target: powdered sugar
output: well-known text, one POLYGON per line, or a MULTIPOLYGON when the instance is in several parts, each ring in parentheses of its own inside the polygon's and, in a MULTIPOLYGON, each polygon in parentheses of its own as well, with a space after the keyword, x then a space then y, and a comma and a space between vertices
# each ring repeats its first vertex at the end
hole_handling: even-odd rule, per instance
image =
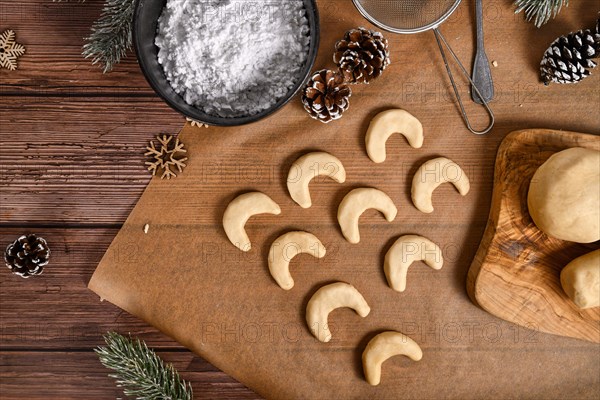
POLYGON ((287 93, 300 78, 300 71, 307 58, 309 42, 309 26, 302 0, 168 0, 158 22, 158 30, 155 42, 159 49, 158 60, 163 67, 166 76, 174 90, 182 96, 186 102, 199 108, 208 114, 226 117, 235 117, 252 115, 269 108, 287 93))

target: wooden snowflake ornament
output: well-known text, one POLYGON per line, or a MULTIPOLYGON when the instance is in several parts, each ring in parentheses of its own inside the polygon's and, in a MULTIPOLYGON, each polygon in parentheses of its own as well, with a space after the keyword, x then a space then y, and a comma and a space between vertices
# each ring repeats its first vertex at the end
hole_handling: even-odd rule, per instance
POLYGON ((5 30, 0 36, 0 68, 5 68, 9 70, 17 70, 17 58, 25 53, 25 48, 23 45, 16 43, 15 39, 15 35, 14 31, 10 30, 5 30))
POLYGON ((202 122, 186 117, 186 121, 190 123, 191 126, 202 127, 208 128, 210 126, 202 122))
POLYGON ((158 136, 156 137, 159 143, 158 147, 156 146, 154 140, 150 141, 150 146, 146 147, 148 151, 144 154, 151 157, 151 161, 148 161, 144 164, 148 165, 148 169, 153 175, 157 175, 162 171, 161 179, 169 179, 177 176, 175 168, 181 173, 186 164, 184 163, 188 158, 181 155, 187 152, 184 147, 184 144, 179 142, 179 139, 169 135, 163 135, 162 137, 158 136))

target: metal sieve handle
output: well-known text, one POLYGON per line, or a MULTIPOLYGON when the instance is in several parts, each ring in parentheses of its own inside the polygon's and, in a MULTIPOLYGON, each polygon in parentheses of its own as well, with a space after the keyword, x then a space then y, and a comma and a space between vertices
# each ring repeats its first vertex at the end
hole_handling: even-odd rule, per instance
POLYGON ((438 28, 434 28, 433 30, 449 77, 456 97, 458 101, 462 116, 468 128, 472 133, 480 135, 485 134, 491 130, 495 121, 494 115, 487 102, 475 83, 473 81, 470 76, 454 52, 441 33, 438 28), (465 75, 471 84, 473 89, 482 101, 482 104, 485 108, 490 118, 490 123, 484 130, 480 131, 474 130, 471 125, 462 102, 462 100, 457 87, 446 56, 442 43, 443 43, 459 66, 464 75, 465 75))

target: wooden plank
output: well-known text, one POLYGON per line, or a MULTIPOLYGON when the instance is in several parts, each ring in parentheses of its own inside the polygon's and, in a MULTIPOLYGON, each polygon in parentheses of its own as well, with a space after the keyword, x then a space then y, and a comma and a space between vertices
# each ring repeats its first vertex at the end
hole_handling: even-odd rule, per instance
MULTIPOLYGON (((84 4, 56 4, 48 0, 0 1, 0 28, 13 28, 28 50, 16 72, 0 71, 0 249, 26 230, 33 229, 50 240, 54 258, 43 276, 26 280, 0 272, 0 344, 4 350, 0 355, 0 392, 3 398, 104 398, 120 396, 92 353, 64 349, 88 349, 101 343, 101 335, 108 330, 133 333, 157 348, 180 347, 158 331, 108 303, 101 303, 85 287, 92 272, 117 230, 113 229, 51 229, 52 224, 122 224, 148 181, 140 154, 147 140, 157 133, 178 131, 184 120, 156 99, 118 99, 107 95, 152 96, 132 56, 106 76, 80 56, 82 39, 99 13, 101 0, 89 0, 84 4), (22 349, 53 349, 39 354, 22 349)), ((599 93, 598 73, 577 85, 543 87, 537 83, 537 65, 543 51, 556 36, 595 22, 592 0, 570 5, 556 20, 539 30, 512 14, 512 4, 498 0, 485 3, 487 54, 500 65, 493 70, 497 96, 494 107, 499 122, 489 139, 469 137, 462 126, 431 33, 413 36, 389 35, 393 64, 381 79, 369 86, 355 87, 350 114, 365 107, 362 97, 379 96, 379 107, 402 106, 421 118, 435 147, 429 149, 465 159, 476 171, 474 194, 478 199, 468 237, 454 269, 446 269, 439 277, 463 286, 468 262, 474 254, 487 217, 494 157, 499 140, 512 129, 543 127, 598 133, 600 118, 596 110, 599 93)), ((452 348, 457 352, 446 358, 450 379, 436 379, 436 396, 459 397, 455 383, 482 383, 470 396, 482 398, 494 392, 499 397, 592 397, 598 394, 600 353, 578 341, 562 339, 518 328, 472 308, 465 296, 456 302, 473 316, 466 320, 446 318, 418 321, 417 327, 405 326, 424 343, 427 355, 452 348), (494 374, 498 365, 510 365, 509 373, 494 374), (455 340, 458 325, 461 333, 455 340)), ((198 398, 252 398, 256 395, 190 353, 162 353, 192 380, 198 398), (208 375, 195 380, 194 371, 208 375)), ((356 25, 356 19, 344 17, 347 0, 320 2, 323 44, 316 67, 330 66, 331 49, 344 30, 356 25)), ((471 3, 467 0, 441 28, 467 66, 472 55, 471 3)), ((253 173, 226 160, 218 165, 207 165, 207 185, 218 185, 218 169, 241 168, 240 183, 261 184, 262 172, 253 173)), ((341 143, 362 140, 356 126, 366 127, 367 121, 345 125, 346 117, 337 123, 341 143)), ((289 139, 295 131, 314 128, 305 116, 276 122, 289 139)), ((458 229, 434 218, 425 228, 428 233, 458 229)), ((405 143, 393 139, 389 145, 390 154, 402 154, 405 143)), ((409 214, 407 229, 417 226, 416 214, 409 214)), ((406 162, 403 176, 414 170, 413 160, 406 162)), ((316 189, 315 195, 324 196, 326 189, 316 189)), ((453 200, 439 200, 443 207, 453 200)))
MULTIPOLYGON (((153 347, 172 348, 181 346, 149 325, 107 302, 101 302, 97 295, 87 289, 87 284, 93 272, 116 233, 116 229, 101 228, 87 229, 41 228, 25 230, 21 228, 0 228, 0 248, 4 249, 12 241, 25 232, 35 232, 47 240, 51 249, 51 259, 43 274, 26 280, 10 274, 3 266, 0 275, 0 341, 2 349, 87 349, 102 344, 102 335, 110 330, 140 336, 153 347)), ((479 243, 476 239, 462 245, 463 254, 451 246, 446 246, 446 258, 452 260, 462 260, 474 255, 479 243)), ((214 247, 208 246, 201 251, 201 259, 215 259, 214 247)), ((489 322, 487 314, 480 314, 475 323, 481 326, 489 322)), ((480 222, 474 229, 474 237, 483 233, 484 222, 480 222)), ((334 263, 339 255, 334 248, 329 247, 330 256, 334 263)), ((466 276, 466 263, 460 267, 460 280, 466 276)), ((124 256, 138 257, 134 250, 124 256)), ((440 230, 439 225, 428 229, 440 230)), ((447 225, 442 231, 450 229, 447 225)))
MULTIPOLYGON (((157 133, 177 131, 184 120, 157 99, 120 99, 112 97, 79 97, 83 92, 74 92, 78 97, 1 97, 0 102, 0 172, 2 179, 0 223, 58 224, 63 223, 122 223, 148 181, 141 155, 145 142, 157 133)), ((539 48, 541 53, 549 41, 562 30, 591 22, 595 17, 591 14, 576 18, 588 3, 582 2, 563 12, 557 21, 538 31, 523 21, 521 16, 512 16, 512 7, 509 3, 493 4, 486 10, 488 30, 498 29, 496 35, 488 35, 488 54, 492 60, 499 60, 499 67, 493 70, 496 87, 496 99, 493 104, 497 122, 491 134, 485 138, 472 137, 464 128, 459 115, 432 37, 427 34, 410 36, 390 35, 393 64, 380 79, 369 85, 353 86, 354 93, 349 114, 360 113, 368 117, 352 127, 344 123, 348 117, 334 123, 339 129, 340 147, 361 140, 370 117, 378 110, 389 107, 403 107, 420 118, 425 127, 428 140, 434 140, 439 153, 458 154, 467 162, 482 164, 482 190, 491 192, 491 176, 496 148, 501 138, 512 130, 533 127, 543 127, 599 133, 600 119, 594 100, 600 95, 597 73, 577 85, 553 85, 545 87, 537 82, 536 56, 530 49, 539 48), (527 48, 516 48, 506 41, 519 33, 528 38, 527 48), (378 106, 364 114, 366 100, 375 98, 378 106), (485 161, 478 160, 476 154, 484 152, 485 161), (509 28, 518 33, 506 34, 509 28)), ((360 19, 346 17, 337 0, 321 7, 323 34, 318 66, 330 65, 329 52, 338 36, 360 19)), ((468 27, 468 8, 463 5, 443 27, 460 57, 468 60, 473 50, 468 27)), ((31 12, 27 7, 49 7, 59 14, 60 7, 83 7, 79 5, 42 4, 29 0, 19 6, 3 1, 3 15, 12 15, 17 25, 29 23, 28 15, 42 15, 40 11, 31 12)), ((307 117, 296 114, 286 119, 274 117, 268 120, 291 133, 315 126, 307 117)), ((467 108, 479 127, 486 122, 480 110, 467 101, 467 108)), ((104 82, 79 83, 81 73, 69 74, 68 78, 90 90, 104 82)), ((19 75, 3 71, 2 85, 12 85, 11 80, 19 75)), ((110 75, 100 77, 109 86, 118 87, 110 75)), ((53 73, 54 68, 40 68, 37 73, 43 76, 53 73)), ((34 33, 40 30, 39 24, 31 23, 28 30, 34 33)), ((300 103, 296 100, 285 107, 298 109, 300 103)), ((35 87, 34 83, 27 81, 24 87, 35 87)), ((58 41, 61 35, 46 35, 58 41)), ((236 133, 236 127, 222 132, 236 133)), ((63 23, 67 17, 56 16, 63 23)), ((54 45, 65 46, 65 41, 54 45)))
POLYGON ((107 331, 112 330, 125 334, 130 333, 146 340, 154 347, 182 347, 145 323, 107 302, 100 302, 99 297, 87 289, 87 283, 95 268, 117 231, 113 229, 42 229, 0 228, 0 248, 4 249, 13 240, 23 233, 34 232, 47 239, 51 250, 51 259, 43 274, 26 280, 9 273, 3 265, 0 277, 0 342, 3 349, 58 349, 62 348, 79 349, 89 349, 102 343, 102 337, 107 331))
MULTIPOLYGON (((103 74, 100 69, 81 56, 81 48, 94 20, 100 15, 102 0, 74 1, 62 4, 48 0, 0 0, 0 27, 14 29, 19 40, 27 47, 27 53, 19 60, 19 70, 12 72, 1 70, 0 94, 68 95, 86 93, 107 93, 152 95, 152 91, 141 74, 134 55, 130 55, 109 74, 103 74)), ((514 15, 514 5, 502 0, 491 0, 484 3, 484 21, 486 33, 486 51, 491 60, 498 60, 499 68, 493 68, 497 96, 501 91, 519 103, 535 101, 538 91, 548 91, 538 84, 537 67, 544 51, 555 38, 566 33, 586 26, 594 27, 596 15, 588 10, 597 8, 595 0, 582 0, 563 10, 555 20, 540 29, 524 21, 523 15, 514 15)), ((403 35, 387 34, 390 44, 392 64, 387 75, 396 75, 395 83, 388 81, 388 87, 402 86, 404 96, 432 103, 444 96, 444 101, 452 98, 442 62, 436 47, 433 34, 429 32, 417 35, 403 35), (436 80, 423 81, 418 78, 427 70, 436 72, 436 80)), ((315 68, 331 67, 331 54, 335 41, 341 38, 344 31, 358 24, 369 26, 346 0, 318 1, 321 21, 321 48, 315 68), (343 12, 350 7, 352 12, 343 12)), ((472 1, 465 1, 441 28, 468 69, 473 55, 472 1)), ((391 95, 395 101, 398 96, 397 92, 387 94, 382 90, 382 97, 391 95)), ((561 92, 581 90, 562 87, 561 92)))
MULTIPOLYGON (((83 93, 96 93, 127 95, 133 94, 154 97, 154 93, 145 80, 140 70, 133 51, 109 74, 103 74, 101 69, 82 57, 81 52, 85 37, 89 35, 91 26, 101 12, 103 0, 72 1, 67 4, 55 2, 51 0, 25 0, 17 2, 9 0, 0 0, 0 27, 13 29, 16 33, 19 41, 27 47, 27 53, 19 59, 19 69, 13 72, 1 71, 0 95, 79 95, 83 93)), ((336 12, 341 8, 349 6, 342 0, 329 0, 325 6, 321 7, 322 35, 328 39, 335 39, 328 32, 346 30, 345 21, 336 17, 336 12)), ((320 55, 323 65, 332 55, 324 52, 320 55)))
MULTIPOLYGON (((0 351, 0 394, 3 399, 46 399, 50 398, 75 399, 123 398, 123 391, 116 387, 114 380, 108 376, 110 370, 104 368, 92 351, 79 352, 59 351, 46 352, 16 351, 0 351)), ((158 351, 157 353, 167 362, 172 363, 178 370, 181 376, 192 384, 195 398, 225 399, 260 399, 256 394, 226 374, 220 371, 207 362, 189 352, 170 352, 158 351)))
MULTIPOLYGON (((26 280, 9 274, 4 270, 0 275, 0 313, 2 350, 0 354, 0 392, 3 398, 77 398, 82 386, 87 390, 78 397, 105 398, 119 396, 112 381, 106 377, 107 372, 89 350, 102 343, 101 334, 110 329, 144 338, 151 347, 166 350, 159 353, 169 362, 173 362, 185 378, 191 380, 198 398, 256 398, 255 394, 191 353, 168 350, 178 345, 151 327, 106 302, 102 303, 85 286, 98 260, 114 235, 116 230, 56 229, 40 229, 39 233, 48 239, 53 249, 52 260, 43 275, 26 280)), ((423 319, 403 315, 402 329, 420 342, 427 356, 446 361, 437 366, 440 380, 436 390, 437 396, 459 397, 463 385, 469 382, 488 382, 466 398, 480 398, 495 392, 498 397, 534 397, 554 391, 554 397, 592 398, 600 387, 599 376, 600 354, 593 346, 582 341, 565 339, 519 327, 497 319, 473 306, 464 292, 440 320, 428 311, 423 319), (503 374, 496 374, 498 365, 511 365, 503 374), (564 365, 575 365, 578 373, 564 365), (467 310, 469 318, 458 317, 467 310)), ((463 285, 467 265, 458 265, 447 270, 441 279, 463 285)), ((231 326, 220 332, 226 336, 210 338, 228 343, 232 337, 244 338, 244 330, 236 332, 231 326)), ((0 246, 4 247, 21 230, 13 228, 1 230, 0 246)), ((405 377, 406 365, 400 359, 388 362, 387 367, 405 377)), ((413 289, 421 293, 426 287, 414 287, 427 270, 414 269, 413 289)), ((465 244, 466 258, 471 257, 478 243, 465 244)), ((445 296, 434 302, 439 307, 449 303, 445 296)), ((409 301, 406 308, 419 307, 419 301, 409 301)), ((304 277, 298 277, 298 286, 303 285, 304 277)), ((421 382, 410 378, 409 386, 421 382)))
POLYGON ((92 24, 101 12, 103 0, 72 1, 59 3, 51 0, 26 0, 17 2, 9 0, 0 0, 0 27, 15 30, 18 42, 26 46, 26 54, 18 59, 18 70, 9 72, 5 70, 0 71, 2 78, 0 94, 4 95, 17 93, 21 94, 50 95, 60 94, 68 96, 83 92, 98 92, 118 94, 131 94, 154 96, 141 73, 134 54, 129 54, 110 74, 103 74, 101 67, 91 65, 91 61, 83 58, 81 54, 84 37, 89 35, 92 24))
MULTIPOLYGON (((12 224, 26 222, 30 224, 97 223, 119 224, 123 222, 150 178, 143 165, 145 144, 156 134, 177 132, 185 120, 157 99, 123 98, 59 98, 1 97, 0 102, 0 174, 2 180, 0 198, 0 222, 12 224)), ((375 111, 365 112, 359 109, 366 99, 378 96, 382 108, 396 106, 404 107, 420 118, 425 128, 429 148, 443 155, 454 155, 475 171, 483 192, 491 193, 492 176, 495 151, 502 137, 514 129, 543 126, 599 133, 600 119, 593 101, 582 102, 580 97, 593 98, 600 93, 600 85, 593 85, 599 75, 592 75, 589 86, 581 85, 579 91, 565 91, 560 102, 555 100, 560 92, 553 88, 543 89, 533 97, 537 103, 517 103, 510 93, 498 92, 500 97, 494 108, 498 122, 491 134, 485 138, 476 137, 466 132, 454 105, 448 101, 439 99, 434 103, 422 102, 420 97, 408 97, 405 102, 375 91, 386 88, 375 83, 356 89, 353 98, 354 114, 363 116, 364 122, 350 126, 348 117, 337 122, 340 150, 354 148, 356 141, 361 141, 369 119, 375 111)), ((301 105, 294 101, 286 107, 289 118, 268 120, 269 124, 274 124, 291 137, 308 126, 315 127, 306 116, 297 112, 301 105)), ((217 165, 207 165, 207 171, 216 168, 236 168, 235 161, 225 158, 217 165)), ((256 183, 262 173, 246 169, 239 177, 256 183)), ((391 153, 404 148, 402 141, 394 139, 389 143, 391 153)), ((234 134, 238 128, 222 129, 224 135, 234 134)), ((407 160, 403 165, 410 172, 416 167, 407 160)), ((213 170, 206 179, 219 179, 217 171, 213 170)), ((217 128, 202 129, 199 133, 208 134, 217 128)), ((264 165, 264 168, 282 168, 277 165, 264 165)))
POLYGON ((148 141, 158 134, 176 133, 186 120, 157 99, 118 98, 59 98, 5 97, 0 100, 0 171, 2 189, 0 195, 0 222, 5 223, 115 223, 122 223, 151 178, 144 165, 144 151, 148 141))
MULTIPOLYGON (((514 353, 501 349, 476 350, 465 348, 454 352, 443 353, 446 363, 437 366, 438 374, 435 386, 434 398, 457 398, 466 399, 494 398, 551 399, 575 398, 579 400, 597 399, 598 375, 593 375, 594 370, 580 376, 565 368, 561 368, 563 357, 580 357, 591 361, 581 363, 581 368, 588 366, 597 371, 591 362, 600 363, 598 352, 591 358, 584 353, 589 350, 581 348, 532 350, 522 352, 518 357, 518 362, 527 368, 526 372, 518 376, 510 373, 500 373, 498 367, 504 365, 512 369, 514 353), (487 380, 487 384, 484 388, 460 397, 457 388, 471 381, 487 380), (482 367, 469 372, 459 368, 463 365, 453 363, 463 357, 465 352, 471 352, 473 361, 482 367)), ((2 399, 26 399, 31 400, 53 398, 74 399, 122 398, 122 393, 108 376, 109 371, 100 364, 96 355, 90 352, 14 352, 0 351, 0 391, 2 399)), ((200 358, 188 352, 167 352, 159 351, 158 354, 177 368, 183 378, 191 382, 196 399, 261 399, 258 395, 200 358)), ((385 363, 384 378, 391 378, 389 369, 394 368, 402 378, 405 370, 399 357, 385 363)), ((423 387, 412 392, 406 391, 401 393, 409 398, 419 397, 423 392, 423 387)), ((407 381, 407 387, 414 383, 407 381)))

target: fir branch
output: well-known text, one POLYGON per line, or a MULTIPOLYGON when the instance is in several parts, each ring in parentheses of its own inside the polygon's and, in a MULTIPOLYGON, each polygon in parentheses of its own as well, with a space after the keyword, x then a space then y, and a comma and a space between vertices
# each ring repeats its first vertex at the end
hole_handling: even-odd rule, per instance
POLYGON ((148 348, 145 343, 139 340, 125 337, 115 332, 108 332, 104 337, 107 347, 99 347, 95 350, 104 366, 116 372, 108 375, 117 380, 117 387, 123 387, 125 396, 135 396, 140 399, 191 400, 193 397, 191 385, 182 379, 171 364, 165 364, 156 353, 148 348))
POLYGON ((568 7, 568 0, 515 0, 514 4, 516 7, 515 13, 525 12, 526 18, 530 22, 533 18, 535 26, 539 28, 550 20, 551 16, 553 19, 560 11, 563 6, 568 7))
POLYGON ((86 38, 87 43, 83 47, 83 54, 86 58, 93 57, 92 64, 102 64, 104 73, 111 70, 132 47, 132 21, 133 17, 135 0, 106 0, 102 13, 99 19, 93 24, 90 36, 86 38))

